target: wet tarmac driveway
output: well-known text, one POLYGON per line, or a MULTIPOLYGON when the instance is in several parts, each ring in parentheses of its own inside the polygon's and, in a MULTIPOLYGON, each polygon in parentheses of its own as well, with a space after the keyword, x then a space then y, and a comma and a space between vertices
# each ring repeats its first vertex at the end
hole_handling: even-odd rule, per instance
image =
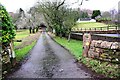
POLYGON ((83 70, 81 69, 83 68, 78 68, 75 62, 75 59, 71 56, 69 52, 62 47, 56 43, 49 37, 47 33, 43 32, 40 37, 32 51, 31 51, 27 61, 23 64, 22 65, 18 70, 8 76, 8 78, 90 78, 91 76, 92 75, 88 73, 83 70))

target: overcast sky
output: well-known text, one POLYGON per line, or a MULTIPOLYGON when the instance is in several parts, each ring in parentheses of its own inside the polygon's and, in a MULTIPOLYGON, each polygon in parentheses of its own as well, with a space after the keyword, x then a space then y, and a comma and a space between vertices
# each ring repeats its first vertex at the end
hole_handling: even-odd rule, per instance
MULTIPOLYGON (((86 1, 84 0, 83 3, 83 5, 79 7, 82 9, 85 9, 83 8, 88 9, 95 10, 108 11, 115 8, 116 9, 118 9, 118 3, 120 0, 90 0, 86 1)), ((8 12, 14 12, 20 8, 24 8, 22 9, 27 10, 35 4, 38 0, 0 0, 0 3, 5 6, 8 12)), ((67 0, 67 2, 72 3, 76 2, 78 0, 67 0)), ((74 4, 73 6, 72 4, 72 7, 77 8, 78 6, 78 4, 74 4)), ((79 0, 79 3, 81 3, 81 0, 79 0)))

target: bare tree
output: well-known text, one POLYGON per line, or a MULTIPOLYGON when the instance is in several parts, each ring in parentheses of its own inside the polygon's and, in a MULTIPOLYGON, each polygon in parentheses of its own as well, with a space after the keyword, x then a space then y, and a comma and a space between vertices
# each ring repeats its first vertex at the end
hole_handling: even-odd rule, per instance
POLYGON ((102 13, 102 17, 107 18, 111 18, 111 13, 107 11, 106 11, 102 13))
POLYGON ((61 37, 66 35, 66 34, 71 32, 71 29, 74 24, 75 26, 75 23, 77 20, 79 16, 78 11, 71 9, 67 7, 67 3, 66 5, 65 2, 66 0, 61 1, 59 0, 55 0, 57 1, 52 1, 40 2, 38 6, 37 7, 37 11, 38 11, 42 12, 46 20, 46 21, 51 28, 52 26, 52 29, 55 29, 56 35, 62 36, 61 37))

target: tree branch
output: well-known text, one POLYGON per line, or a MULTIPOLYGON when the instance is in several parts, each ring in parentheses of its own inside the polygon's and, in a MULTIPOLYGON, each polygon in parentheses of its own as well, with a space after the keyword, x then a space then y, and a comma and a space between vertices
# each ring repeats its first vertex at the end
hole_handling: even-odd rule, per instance
POLYGON ((67 0, 63 0, 63 2, 56 7, 56 10, 58 10, 60 6, 62 6, 65 2, 67 0))

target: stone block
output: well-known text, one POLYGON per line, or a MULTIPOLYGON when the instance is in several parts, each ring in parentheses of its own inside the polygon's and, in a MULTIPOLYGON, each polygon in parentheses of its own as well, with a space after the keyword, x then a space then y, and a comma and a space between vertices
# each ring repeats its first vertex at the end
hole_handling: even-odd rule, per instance
POLYGON ((93 47, 95 46, 96 40, 94 40, 92 41, 90 46, 93 47))
POLYGON ((107 43, 106 45, 107 41, 103 41, 101 44, 101 48, 106 48, 106 47, 107 43))
POLYGON ((106 46, 109 50, 110 49, 113 42, 108 42, 106 46))
POLYGON ((104 50, 100 48, 95 48, 95 52, 99 53, 103 53, 104 50))
POLYGON ((99 53, 95 52, 94 49, 90 49, 88 52, 88 57, 93 58, 99 58, 99 53))
POLYGON ((94 53, 96 53, 92 50, 89 50, 88 53, 88 57, 93 58, 94 58, 94 53))
POLYGON ((2 56, 2 60, 4 64, 5 62, 5 64, 9 62, 10 62, 10 60, 9 55, 6 55, 2 56))
POLYGON ((94 57, 97 58, 101 57, 100 56, 100 53, 94 53, 94 57))
POLYGON ((102 40, 100 40, 98 41, 95 42, 95 47, 101 47, 102 40))
POLYGON ((120 45, 118 42, 113 42, 111 48, 112 49, 119 49, 120 45))
POLYGON ((95 51, 95 47, 91 46, 90 45, 90 49, 94 51, 95 51))
POLYGON ((101 48, 105 48, 110 49, 112 44, 114 43, 112 42, 103 41, 100 46, 101 48))

